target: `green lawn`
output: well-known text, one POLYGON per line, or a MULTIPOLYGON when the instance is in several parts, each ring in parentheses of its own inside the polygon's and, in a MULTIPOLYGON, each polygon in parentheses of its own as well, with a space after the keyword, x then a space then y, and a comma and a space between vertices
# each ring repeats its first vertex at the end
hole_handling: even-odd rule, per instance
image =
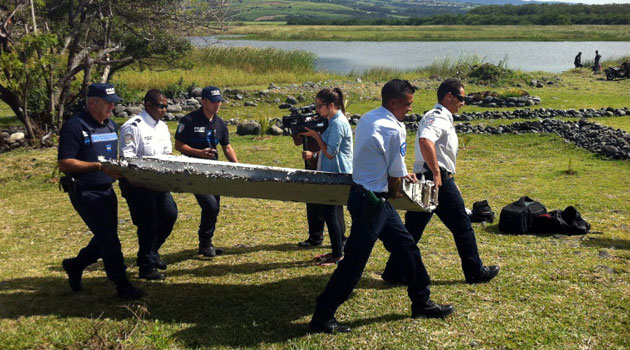
MULTIPOLYGON (((59 262, 75 254, 91 237, 52 177, 56 153, 54 149, 24 150, 0 155, 0 203, 3 215, 0 227, 0 341, 3 349, 93 348, 152 349, 311 349, 472 348, 471 343, 482 349, 620 349, 630 346, 626 333, 630 303, 630 190, 630 162, 610 161, 566 143, 554 135, 518 135, 486 136, 472 135, 460 152, 457 178, 467 204, 486 198, 498 216, 501 207, 525 194, 556 210, 574 204, 600 234, 583 237, 500 235, 496 222, 488 225, 474 224, 483 262, 502 265, 502 273, 489 284, 473 286, 465 285, 451 235, 437 219, 430 224, 420 245, 425 263, 433 280, 433 299, 456 304, 456 313, 446 320, 412 320, 405 288, 387 286, 378 279, 388 254, 378 242, 364 274, 351 299, 339 309, 338 318, 355 329, 353 333, 341 335, 305 335, 316 296, 322 291, 334 267, 316 267, 311 258, 330 249, 300 250, 294 244, 307 237, 304 204, 248 199, 224 198, 214 243, 226 249, 226 254, 208 261, 195 255, 199 209, 191 194, 175 194, 180 213, 173 233, 161 252, 169 267, 166 281, 153 283, 138 280, 134 257, 137 243, 125 201, 119 196, 120 233, 130 275, 149 295, 141 303, 126 303, 114 297, 114 288, 106 279, 101 262, 84 273, 84 292, 71 293, 59 262), (565 175, 570 159, 577 176, 565 175)), ((231 140, 242 162, 300 168, 299 151, 286 136, 263 139, 232 135, 231 140)), ((413 155, 413 135, 408 135, 409 155, 413 155)), ((234 117, 235 108, 224 111, 224 118, 234 117)))

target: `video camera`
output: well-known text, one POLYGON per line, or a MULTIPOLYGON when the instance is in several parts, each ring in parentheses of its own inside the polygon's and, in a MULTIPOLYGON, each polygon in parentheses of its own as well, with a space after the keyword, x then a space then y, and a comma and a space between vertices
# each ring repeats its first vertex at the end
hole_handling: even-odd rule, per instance
POLYGON ((283 116, 282 120, 283 128, 289 130, 289 134, 293 136, 306 131, 305 127, 321 133, 328 127, 328 119, 320 117, 315 110, 315 105, 313 104, 301 107, 294 107, 289 104, 283 104, 278 107, 281 109, 288 109, 292 113, 288 116, 283 116))

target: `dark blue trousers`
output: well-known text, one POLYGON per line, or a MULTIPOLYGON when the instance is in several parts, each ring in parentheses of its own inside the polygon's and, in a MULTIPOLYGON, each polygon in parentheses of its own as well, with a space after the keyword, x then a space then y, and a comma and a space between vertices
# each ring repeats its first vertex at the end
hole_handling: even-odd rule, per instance
MULTIPOLYGON (((306 205, 309 236, 309 240, 314 243, 320 244, 324 240, 323 233, 325 223, 329 221, 324 217, 325 205, 321 204, 307 203, 306 205)), ((336 210, 336 216, 342 238, 346 231, 346 230, 343 206, 333 206, 336 210)), ((325 213, 330 217, 330 210, 325 213)), ((330 226, 328 226, 329 232, 330 230, 330 226)), ((332 237, 331 242, 332 244, 332 237)))
MULTIPOLYGON (((438 198, 439 205, 434 212, 451 232, 453 236, 461 261, 461 265, 465 276, 470 276, 478 273, 483 264, 479 256, 475 235, 468 214, 466 213, 465 206, 461 193, 457 187, 454 178, 443 174, 442 179, 442 187, 439 189, 438 198)), ((424 229, 431 219, 434 213, 415 212, 409 211, 405 215, 405 225, 416 243, 421 239, 424 229)), ((401 266, 404 262, 396 254, 392 253, 387 263, 384 275, 387 275, 388 279, 405 282, 402 274, 402 270, 401 266)), ((424 173, 426 179, 433 180, 431 171, 424 173)), ((418 174, 419 179, 423 174, 418 174)))
POLYGON ((127 201, 133 223, 137 226, 137 232, 139 249, 137 255, 137 265, 141 268, 154 266, 157 262, 160 248, 171 233, 174 225, 177 219, 178 210, 172 196, 169 192, 160 192, 133 185, 124 179, 119 181, 122 195, 127 201))
POLYGON ((358 282, 363 272, 376 240, 380 238, 387 250, 400 256, 404 264, 401 266, 408 281, 408 295, 412 302, 425 303, 429 298, 430 292, 429 287, 430 279, 421 258, 420 252, 415 242, 405 228, 399 215, 388 201, 375 207, 370 204, 366 196, 366 191, 360 186, 355 185, 351 190, 348 201, 348 206, 352 219, 351 233, 346 243, 344 259, 339 262, 324 291, 317 299, 316 309, 313 318, 326 320, 333 317, 338 307, 345 302, 358 282))
POLYGON ((200 243, 211 243, 213 237, 220 208, 220 196, 203 194, 195 194, 195 197, 202 210, 201 213, 200 223, 198 233, 200 243))
POLYGON ((103 259, 104 265, 108 278, 117 284, 128 282, 125 272, 126 268, 117 231, 118 219, 117 210, 118 200, 110 184, 86 188, 78 187, 68 192, 72 205, 94 235, 87 246, 80 250, 75 261, 79 267, 84 268, 96 262, 99 258, 103 259))

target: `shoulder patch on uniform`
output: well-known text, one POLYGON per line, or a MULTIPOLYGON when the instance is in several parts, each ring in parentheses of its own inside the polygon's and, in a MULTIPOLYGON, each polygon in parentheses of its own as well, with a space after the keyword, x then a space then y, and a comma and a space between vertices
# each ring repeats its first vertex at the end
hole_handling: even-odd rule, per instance
POLYGON ((406 150, 407 146, 406 142, 403 142, 400 148, 400 152, 403 157, 406 155, 406 150))
POLYGON ((428 116, 427 118, 426 116, 425 124, 429 126, 434 124, 436 118, 433 116, 428 116))
POLYGON ((123 137, 125 145, 127 145, 131 144, 134 140, 134 136, 130 133, 125 133, 123 137))
POLYGON ((180 122, 177 130, 177 134, 178 133, 184 132, 183 131, 185 128, 185 124, 180 122))

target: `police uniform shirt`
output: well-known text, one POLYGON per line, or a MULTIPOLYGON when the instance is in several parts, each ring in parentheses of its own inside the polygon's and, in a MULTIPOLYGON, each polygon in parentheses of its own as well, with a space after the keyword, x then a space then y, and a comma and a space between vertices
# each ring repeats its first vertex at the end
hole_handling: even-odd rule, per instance
MULTIPOLYGON (((97 162, 100 155, 107 159, 116 159, 118 147, 117 126, 113 120, 107 119, 101 124, 94 120, 89 113, 86 111, 78 114, 66 121, 62 127, 59 134, 58 160, 69 159, 75 159, 88 162, 97 162)), ((79 184, 84 186, 110 184, 116 180, 100 171, 77 174, 71 174, 77 179, 79 184)))
POLYGON ((156 120, 152 117, 144 110, 136 117, 131 118, 120 127, 120 153, 122 157, 135 157, 150 156, 168 154, 172 152, 172 145, 167 124, 161 120, 156 120))
POLYGON ((458 139, 453 122, 453 116, 445 107, 438 103, 435 107, 426 113, 418 124, 418 129, 415 141, 415 160, 413 170, 416 173, 424 172, 423 166, 425 162, 421 154, 419 142, 420 138, 425 138, 435 143, 435 151, 438 164, 449 172, 456 173, 456 158, 458 150, 458 139))
POLYGON ((403 177, 407 175, 405 162, 406 144, 406 131, 404 125, 388 110, 384 107, 380 107, 365 114, 359 121, 355 133, 355 147, 353 161, 353 170, 352 177, 354 182, 361 185, 368 190, 376 192, 388 192, 388 177, 403 177))
MULTIPOLYGON (((215 148, 220 144, 224 147, 229 144, 229 132, 227 126, 223 120, 217 115, 212 118, 212 121, 208 120, 203 112, 202 107, 196 111, 190 113, 181 119, 175 134, 175 139, 180 141, 191 147, 196 149, 215 148)), ((215 159, 218 159, 218 151, 215 159)))

